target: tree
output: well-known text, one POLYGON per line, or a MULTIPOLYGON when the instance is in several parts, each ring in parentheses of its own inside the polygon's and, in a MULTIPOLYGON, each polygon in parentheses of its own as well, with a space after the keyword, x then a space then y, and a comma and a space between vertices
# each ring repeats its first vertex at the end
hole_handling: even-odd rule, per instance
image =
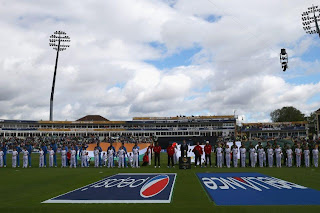
POLYGON ((294 107, 290 106, 286 107, 284 107, 280 109, 277 109, 273 111, 270 113, 271 119, 274 122, 287 122, 300 121, 304 121, 305 119, 305 115, 299 110, 294 107))

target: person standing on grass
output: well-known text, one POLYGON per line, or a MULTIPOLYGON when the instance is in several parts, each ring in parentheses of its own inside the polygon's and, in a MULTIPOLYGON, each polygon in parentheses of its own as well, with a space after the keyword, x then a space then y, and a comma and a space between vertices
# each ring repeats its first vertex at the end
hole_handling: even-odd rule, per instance
POLYGON ((32 164, 31 163, 31 156, 33 148, 32 144, 29 142, 28 141, 26 148, 28 152, 28 160, 29 166, 30 168, 32 164))
POLYGON ((57 156, 56 156, 58 148, 57 145, 54 140, 52 140, 51 147, 54 152, 53 158, 54 166, 57 167, 57 156))
POLYGON ((18 153, 14 147, 12 154, 12 167, 15 168, 16 168, 17 164, 17 157, 18 153))
MULTIPOLYGON (((108 154, 108 162, 110 160, 109 151, 111 148, 113 151, 113 153, 112 151, 113 155, 117 154, 116 153, 116 151, 112 144, 112 142, 110 142, 110 145, 107 150, 108 154)), ((111 164, 113 168, 114 166, 114 156, 113 157, 112 156, 113 162, 111 164)), ((109 163, 108 164, 109 166, 109 163)))
POLYGON ((263 167, 264 159, 264 150, 261 144, 261 142, 258 148, 258 152, 259 166, 262 167, 263 167))
POLYGON ((228 144, 227 144, 225 148, 225 152, 226 164, 227 168, 230 168, 231 160, 231 149, 228 144))
POLYGON ((4 164, 4 160, 3 159, 4 153, 2 149, 2 147, 0 147, 0 167, 1 167, 5 166, 2 164, 4 164))
POLYGON ((71 154, 70 164, 70 168, 74 167, 75 169, 76 167, 76 152, 73 146, 70 154, 71 154))
POLYGON ((313 151, 312 149, 313 163, 314 167, 316 167, 317 169, 318 165, 318 161, 319 155, 318 145, 315 145, 313 151))
POLYGON ((104 168, 106 166, 107 158, 107 156, 105 152, 103 152, 102 159, 104 168))
POLYGON ((211 158, 212 147, 209 143, 209 141, 206 141, 206 145, 204 146, 205 158, 205 168, 208 164, 208 160, 211 168, 212 167, 211 158))
POLYGON ((168 161, 168 166, 166 167, 170 168, 170 160, 172 164, 172 167, 174 167, 174 162, 173 157, 175 152, 175 148, 173 147, 171 143, 170 143, 168 147, 167 146, 168 161))
POLYGON ((2 161, 3 167, 6 167, 6 158, 7 150, 7 146, 5 142, 3 142, 2 145, 1 150, 2 148, 2 161))
POLYGON ((135 145, 132 150, 133 156, 133 162, 134 168, 139 168, 139 146, 138 148, 137 143, 135 143, 135 145))
POLYGON ((124 142, 122 142, 122 146, 118 149, 120 150, 121 149, 125 150, 124 151, 123 155, 124 159, 124 166, 127 168, 128 167, 126 159, 126 155, 128 155, 127 152, 127 150, 124 144, 124 142))
POLYGON ((67 158, 66 160, 67 155, 66 157, 67 151, 66 153, 65 147, 62 147, 61 154, 61 167, 63 168, 67 166, 66 164, 67 158))
POLYGON ((270 144, 267 150, 268 160, 268 165, 270 168, 273 167, 273 159, 274 151, 271 146, 270 144))
POLYGON ((81 151, 81 167, 84 167, 82 168, 89 166, 87 164, 87 160, 86 151, 87 150, 83 149, 81 151))
POLYGON ((47 153, 47 147, 45 143, 42 143, 42 144, 41 148, 44 154, 44 167, 46 167, 47 163, 46 159, 47 153))
POLYGON ((157 141, 155 145, 153 148, 153 149, 155 156, 155 169, 157 165, 158 162, 158 166, 160 169, 160 159, 161 145, 160 147, 157 141))
POLYGON ((95 147, 94 152, 94 166, 95 168, 99 167, 99 151, 98 147, 95 147))
POLYGON ((251 146, 250 150, 249 151, 251 166, 251 167, 255 167, 256 166, 256 162, 255 158, 256 150, 254 146, 251 146))
POLYGON ((114 149, 113 149, 109 147, 107 151, 108 157, 108 168, 113 168, 114 166, 114 149))
POLYGON ((71 156, 71 149, 68 149, 67 156, 67 166, 71 165, 70 164, 71 156))
POLYGON ((45 167, 44 166, 44 152, 41 147, 39 150, 39 168, 45 167))
POLYGON ((216 155, 217 163, 216 163, 218 168, 221 168, 222 166, 222 160, 223 162, 222 155, 223 149, 221 148, 221 144, 219 143, 217 148, 216 149, 216 155))
POLYGON ((101 158, 102 149, 100 145, 100 142, 97 142, 97 144, 96 148, 98 151, 98 168, 99 166, 102 167, 102 163, 101 158))
POLYGON ((241 167, 246 167, 246 149, 243 144, 242 144, 240 148, 240 157, 241 161, 240 159, 241 163, 241 167))
POLYGON ((124 162, 125 156, 125 150, 121 147, 120 147, 117 154, 118 154, 118 168, 124 168, 125 166, 124 162))
POLYGON ((153 148, 153 144, 152 143, 148 146, 147 151, 149 161, 148 164, 151 165, 151 161, 153 148))
POLYGON ((292 167, 293 159, 293 151, 292 150, 288 145, 286 150, 287 160, 286 158, 287 162, 287 167, 290 167, 288 168, 292 167))
POLYGON ((197 164, 199 160, 199 165, 201 168, 201 155, 203 154, 203 150, 201 146, 200 147, 199 142, 196 143, 198 144, 194 147, 193 151, 195 155, 195 166, 196 168, 197 164))
POLYGON ((297 144, 297 148, 295 149, 296 159, 296 165, 297 167, 301 167, 301 159, 302 151, 300 147, 300 144, 297 144))
POLYGON ((282 150, 280 146, 278 144, 275 150, 276 158, 276 166, 277 168, 281 168, 281 164, 282 150))
POLYGON ((235 145, 235 141, 232 147, 232 151, 233 165, 235 168, 238 166, 238 148, 236 144, 235 145))
POLYGON ((310 151, 308 146, 305 146, 304 151, 304 155, 305 167, 308 167, 306 168, 310 167, 310 151))
POLYGON ((50 147, 49 154, 49 167, 53 167, 54 161, 53 163, 54 159, 54 153, 55 153, 52 147, 50 147))
POLYGON ((29 157, 29 155, 30 157, 29 152, 25 146, 23 153, 23 168, 27 168, 28 167, 28 163, 29 157))
POLYGON ((22 150, 19 144, 17 143, 15 148, 16 148, 17 153, 18 151, 17 158, 17 167, 20 167, 20 153, 22 150))

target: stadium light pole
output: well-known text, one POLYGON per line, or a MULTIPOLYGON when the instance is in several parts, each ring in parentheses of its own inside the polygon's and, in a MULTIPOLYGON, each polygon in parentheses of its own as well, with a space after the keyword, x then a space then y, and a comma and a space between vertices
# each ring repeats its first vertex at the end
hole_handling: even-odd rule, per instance
POLYGON ((62 31, 55 31, 53 35, 50 36, 49 42, 49 46, 52 46, 54 50, 56 50, 57 51, 53 79, 51 94, 50 101, 50 121, 54 120, 53 119, 53 101, 55 85, 56 76, 58 60, 59 56, 59 52, 62 51, 66 50, 67 47, 71 47, 70 46, 68 43, 70 42, 70 37, 66 35, 66 33, 62 31))
POLYGON ((320 9, 316 6, 312 5, 312 7, 310 7, 309 6, 308 11, 302 13, 302 20, 303 28, 306 32, 308 34, 316 34, 316 33, 320 36, 319 24, 318 23, 320 20, 320 9), (310 17, 309 15, 310 13, 310 17), (316 29, 313 29, 314 28, 316 29))

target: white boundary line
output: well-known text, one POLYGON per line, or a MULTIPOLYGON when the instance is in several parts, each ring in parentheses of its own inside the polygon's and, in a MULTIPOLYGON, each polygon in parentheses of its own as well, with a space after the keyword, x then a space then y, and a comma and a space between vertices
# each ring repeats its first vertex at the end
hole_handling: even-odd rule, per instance
POLYGON ((171 201, 173 191, 177 174, 178 173, 119 173, 104 178, 100 180, 95 182, 76 189, 57 196, 45 201, 41 202, 42 203, 49 203, 170 203, 171 201), (64 195, 68 194, 86 187, 90 185, 95 184, 104 180, 112 177, 118 175, 156 175, 159 174, 167 174, 174 175, 174 178, 169 198, 168 200, 52 200, 54 199, 64 195))

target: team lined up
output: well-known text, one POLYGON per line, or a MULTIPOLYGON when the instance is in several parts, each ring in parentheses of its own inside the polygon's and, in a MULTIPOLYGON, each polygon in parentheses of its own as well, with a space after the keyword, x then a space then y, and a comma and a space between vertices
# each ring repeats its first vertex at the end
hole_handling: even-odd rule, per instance
POLYGON ((199 165, 197 163, 200 159, 200 167, 201 165, 201 157, 204 149, 205 155, 205 166, 207 166, 208 162, 211 167, 211 153, 214 153, 216 158, 216 166, 220 168, 224 165, 228 168, 230 168, 232 163, 232 167, 238 167, 238 160, 240 160, 240 166, 243 167, 249 166, 252 167, 260 166, 258 167, 271 167, 275 166, 281 168, 283 163, 288 167, 296 166, 297 167, 301 167, 303 163, 305 167, 310 167, 310 162, 311 160, 314 167, 318 167, 319 155, 318 145, 316 143, 311 149, 310 146, 305 146, 301 148, 301 144, 295 144, 293 148, 287 145, 283 150, 278 144, 273 146, 269 143, 265 148, 259 142, 256 149, 252 144, 246 149, 243 143, 239 149, 235 142, 231 147, 224 143, 219 143, 215 149, 208 143, 204 146, 203 150, 199 144, 194 148, 194 152, 196 157, 195 166, 199 165), (247 153, 249 160, 249 165, 247 165, 247 153), (238 159, 238 152, 240 155, 240 159, 238 159))
MULTIPOLYGON (((166 150, 168 157, 168 167, 173 166, 178 162, 177 152, 181 152, 180 156, 187 157, 189 151, 193 152, 195 156, 195 166, 208 165, 212 167, 211 155, 215 154, 216 167, 220 168, 224 166, 228 168, 232 167, 238 167, 238 161, 240 160, 240 166, 244 167, 248 166, 253 167, 259 166, 260 167, 281 167, 283 162, 288 167, 294 166, 299 167, 303 166, 310 167, 310 161, 314 167, 318 167, 318 158, 319 154, 318 145, 304 146, 302 149, 300 144, 296 144, 292 147, 286 146, 284 150, 278 145, 274 144, 272 147, 271 143, 264 147, 259 142, 256 149, 252 144, 247 149, 243 144, 239 149, 235 142, 231 147, 225 143, 218 143, 216 147, 211 146, 208 141, 203 148, 197 143, 193 150, 189 150, 185 140, 178 151, 178 146, 171 144, 170 143, 166 150), (202 162, 201 157, 203 153, 206 159, 202 162), (247 155, 250 163, 247 166, 247 155), (239 152, 240 159, 238 159, 239 152)), ((140 168, 139 155, 139 147, 136 142, 131 153, 128 153, 126 148, 123 143, 117 151, 111 144, 104 152, 98 142, 93 152, 94 156, 94 167, 98 167, 107 166, 108 168, 115 167, 115 159, 117 159, 119 168, 128 167, 128 163, 134 168, 140 168)), ((60 148, 61 160, 61 167, 89 167, 91 158, 89 157, 86 144, 79 146, 72 144, 70 147, 65 145, 60 148), (79 158, 80 164, 78 162, 79 158)), ((47 167, 47 155, 49 155, 49 167, 57 167, 57 158, 58 148, 56 143, 52 142, 48 147, 43 143, 39 149, 39 167, 47 167)), ((13 148, 12 157, 12 167, 20 167, 20 153, 23 153, 23 168, 31 167, 31 159, 33 147, 30 143, 22 148, 18 145, 13 148)), ((153 147, 152 143, 148 148, 143 158, 143 165, 151 165, 151 161, 154 152, 154 167, 160 167, 160 156, 161 148, 157 142, 153 147)), ((8 148, 4 142, 0 148, 0 167, 6 167, 6 155, 8 148)))

